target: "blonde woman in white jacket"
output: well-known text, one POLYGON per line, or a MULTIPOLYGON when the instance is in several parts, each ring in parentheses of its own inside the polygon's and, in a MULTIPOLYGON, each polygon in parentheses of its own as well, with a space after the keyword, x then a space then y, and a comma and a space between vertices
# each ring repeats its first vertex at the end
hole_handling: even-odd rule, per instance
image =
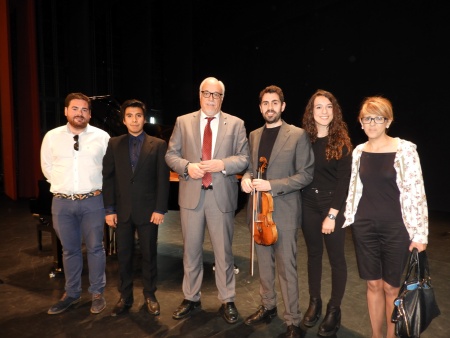
POLYGON ((372 329, 372 338, 383 338, 383 326, 386 320, 386 338, 395 338, 395 326, 390 320, 393 309, 393 303, 401 284, 401 279, 410 251, 415 247, 420 251, 426 250, 428 233, 428 210, 419 157, 416 150, 416 145, 408 141, 388 136, 386 132, 393 120, 393 110, 390 101, 379 96, 365 98, 361 107, 359 118, 362 127, 368 138, 367 142, 356 147, 353 152, 351 176, 346 206, 344 227, 351 225, 360 277, 367 281, 367 295, 368 307, 372 329))

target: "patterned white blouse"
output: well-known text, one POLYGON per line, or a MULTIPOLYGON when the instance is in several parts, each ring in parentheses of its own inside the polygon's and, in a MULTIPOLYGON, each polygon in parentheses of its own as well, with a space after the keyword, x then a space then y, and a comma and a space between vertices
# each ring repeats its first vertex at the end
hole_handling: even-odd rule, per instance
MULTIPOLYGON (((402 217, 411 241, 420 243, 427 244, 428 240, 428 210, 423 178, 419 157, 414 143, 398 138, 398 147, 394 161, 394 167, 397 173, 396 182, 400 192, 400 201, 402 217)), ((354 221, 360 199, 362 195, 363 185, 360 179, 359 174, 360 159, 365 143, 359 145, 353 150, 352 157, 352 168, 348 194, 346 204, 344 228, 355 222, 354 221)))

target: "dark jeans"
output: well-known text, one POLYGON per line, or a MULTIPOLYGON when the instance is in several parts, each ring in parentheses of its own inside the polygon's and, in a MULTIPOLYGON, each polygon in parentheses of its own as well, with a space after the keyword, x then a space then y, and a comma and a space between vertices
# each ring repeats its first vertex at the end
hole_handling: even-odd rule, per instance
POLYGON ((106 282, 106 276, 105 272, 106 262, 106 257, 103 242, 104 224, 105 214, 102 195, 80 200, 73 200, 54 197, 52 201, 52 216, 54 228, 61 242, 63 251, 63 262, 65 278, 65 290, 68 296, 75 298, 80 297, 82 290, 82 276, 83 264, 82 241, 84 240, 87 252, 87 258, 89 273, 89 286, 88 291, 92 294, 102 294, 104 290, 106 282))
POLYGON ((323 243, 325 242, 332 273, 332 289, 330 301, 329 303, 334 306, 340 306, 345 290, 347 278, 347 266, 344 252, 345 236, 345 229, 341 228, 344 222, 343 210, 339 212, 335 221, 336 225, 334 232, 330 234, 322 234, 322 222, 327 217, 333 195, 333 191, 319 191, 311 189, 305 189, 302 193, 302 198, 303 202, 302 209, 303 217, 302 228, 307 248, 308 258, 308 279, 310 296, 316 298, 321 298, 322 257, 323 255, 323 243))

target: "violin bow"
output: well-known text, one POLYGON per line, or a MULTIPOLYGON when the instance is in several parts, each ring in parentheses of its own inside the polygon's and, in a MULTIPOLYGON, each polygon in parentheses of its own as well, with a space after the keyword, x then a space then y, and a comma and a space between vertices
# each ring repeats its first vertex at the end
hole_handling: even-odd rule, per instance
MULTIPOLYGON (((259 202, 258 196, 255 186, 253 189, 253 205, 252 222, 251 227, 252 231, 251 240, 251 245, 250 262, 251 260, 250 271, 252 277, 254 274, 254 257, 255 245, 254 240, 255 228, 254 230, 255 219, 259 202)), ((257 176, 258 179, 262 178, 262 173, 267 167, 267 159, 264 157, 260 157, 259 161, 260 163, 258 167, 257 176)))
POLYGON ((254 252, 255 248, 254 239, 254 227, 256 210, 257 202, 256 194, 256 190, 257 189, 253 188, 253 208, 252 219, 251 230, 252 228, 251 235, 251 244, 250 263, 250 271, 252 277, 254 274, 254 252))

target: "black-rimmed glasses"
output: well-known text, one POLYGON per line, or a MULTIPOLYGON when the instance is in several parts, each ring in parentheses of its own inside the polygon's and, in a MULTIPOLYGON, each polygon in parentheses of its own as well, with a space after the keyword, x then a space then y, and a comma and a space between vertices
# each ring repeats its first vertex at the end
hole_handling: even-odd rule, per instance
POLYGON ((212 94, 212 96, 214 99, 218 99, 222 97, 223 95, 223 94, 216 92, 212 92, 212 93, 208 91, 201 91, 202 95, 205 98, 209 98, 212 94))
POLYGON ((73 135, 73 138, 75 142, 73 146, 75 151, 78 151, 79 149, 79 135, 75 135, 74 137, 73 135))
POLYGON ((371 117, 367 116, 369 117, 365 117, 361 118, 361 122, 364 124, 369 124, 373 121, 377 124, 382 124, 387 120, 388 120, 387 118, 382 116, 371 117))

